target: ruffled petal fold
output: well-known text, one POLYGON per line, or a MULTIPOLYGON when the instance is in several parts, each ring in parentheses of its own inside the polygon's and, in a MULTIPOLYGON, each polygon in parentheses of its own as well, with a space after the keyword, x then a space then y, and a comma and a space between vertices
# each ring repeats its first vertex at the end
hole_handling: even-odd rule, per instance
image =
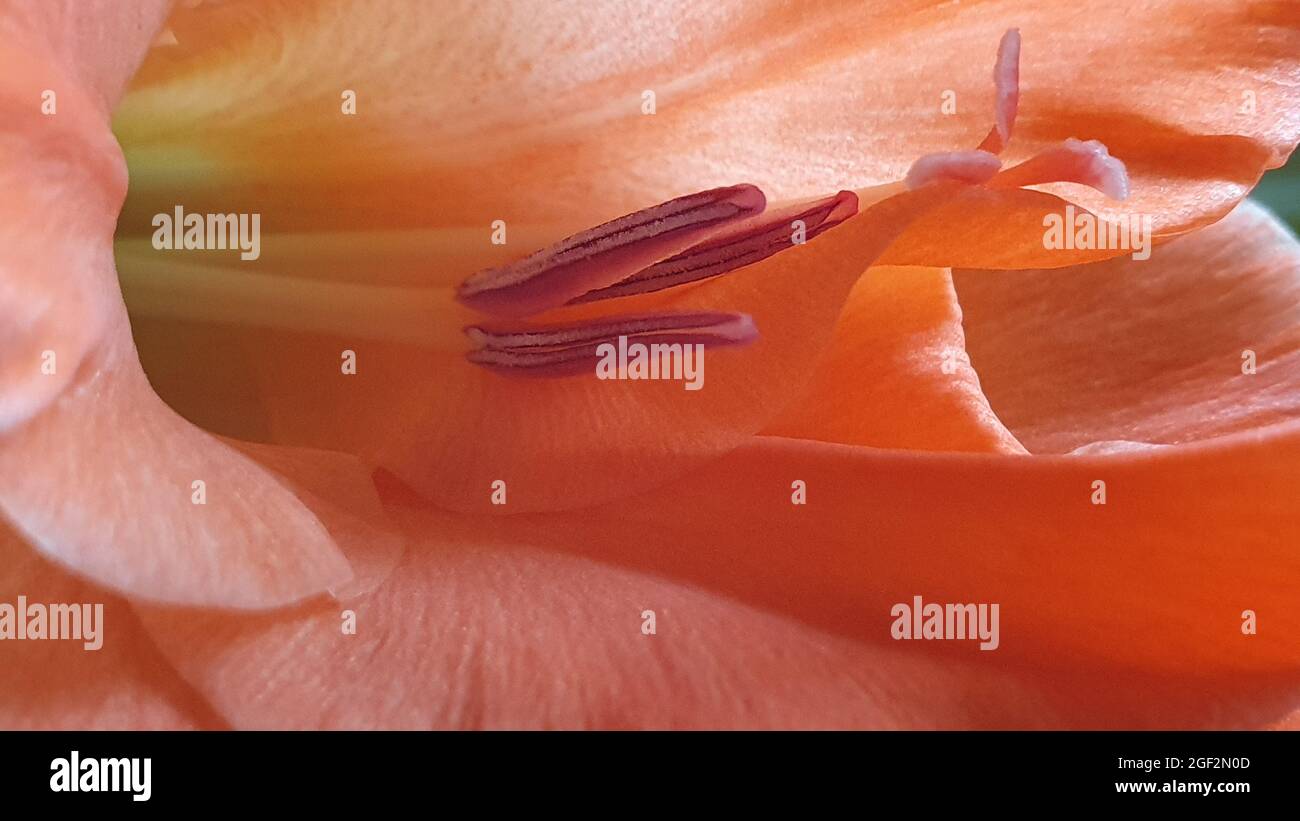
POLYGON ((0 511, 45 556, 111 590, 148 600, 253 609, 284 605, 345 585, 354 573, 328 531, 295 494, 269 471, 177 416, 159 400, 141 372, 124 326, 109 349, 98 351, 94 366, 81 371, 78 383, 33 420, 0 438, 0 511))
POLYGON ((948 270, 879 266, 872 268, 856 283, 835 326, 834 335, 814 367, 811 379, 801 395, 764 429, 763 434, 880 447, 905 449, 1021 453, 1025 450, 991 411, 966 353, 959 306, 948 270))
POLYGON ((1155 249, 1149 260, 1129 258, 1054 270, 954 272, 972 364, 994 411, 1032 452, 1059 453, 1106 442, 1177 444, 1259 428, 1300 418, 1300 242, 1266 210, 1248 201, 1219 223, 1155 249))

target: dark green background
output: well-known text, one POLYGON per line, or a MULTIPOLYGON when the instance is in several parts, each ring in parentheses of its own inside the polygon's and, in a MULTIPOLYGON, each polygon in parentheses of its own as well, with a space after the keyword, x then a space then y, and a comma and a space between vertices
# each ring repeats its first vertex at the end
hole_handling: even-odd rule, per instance
POLYGON ((1257 188, 1252 194, 1253 198, 1267 206, 1290 225, 1293 231, 1300 233, 1300 151, 1296 151, 1286 166, 1266 174, 1257 188))

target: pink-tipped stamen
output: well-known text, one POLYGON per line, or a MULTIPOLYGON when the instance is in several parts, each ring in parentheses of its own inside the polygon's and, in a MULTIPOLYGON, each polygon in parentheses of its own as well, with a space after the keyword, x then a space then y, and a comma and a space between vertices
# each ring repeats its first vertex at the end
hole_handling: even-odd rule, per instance
POLYGON ((679 254, 659 262, 616 284, 590 292, 570 301, 577 304, 656 291, 712 278, 755 263, 814 238, 856 214, 858 210, 858 196, 850 191, 842 191, 808 206, 786 209, 779 215, 767 215, 727 230, 679 254))
POLYGON ((1058 182, 1070 182, 1089 186, 1116 200, 1127 199, 1130 189, 1128 174, 1124 162, 1110 155, 1105 144, 1095 140, 1083 141, 1071 138, 1036 155, 1023 163, 1005 170, 992 181, 994 187, 1020 187, 1058 182))
POLYGON ((606 317, 593 321, 560 325, 523 327, 473 326, 464 330, 478 348, 466 354, 469 361, 503 375, 529 377, 559 377, 594 372, 602 344, 617 344, 620 338, 648 345, 701 344, 712 347, 748 344, 758 337, 757 330, 751 317, 745 314, 720 312, 646 314, 606 317))
POLYGON ((587 292, 614 284, 658 261, 689 248, 728 226, 755 216, 763 211, 767 202, 761 190, 752 185, 744 184, 686 195, 619 218, 574 235, 509 265, 477 272, 464 281, 456 295, 467 306, 488 314, 510 317, 522 317, 557 307, 587 292))
POLYGON ((1021 42, 1019 29, 1013 28, 1005 32, 999 44, 993 75, 996 89, 995 124, 978 148, 996 154, 1001 152, 1010 141, 1018 110, 1019 94, 1019 61, 1021 42))
POLYGON ((907 174, 905 181, 908 189, 916 189, 936 181, 953 181, 968 184, 980 184, 994 177, 1001 168, 1001 160, 991 153, 981 150, 970 150, 936 153, 923 156, 914 162, 907 174))

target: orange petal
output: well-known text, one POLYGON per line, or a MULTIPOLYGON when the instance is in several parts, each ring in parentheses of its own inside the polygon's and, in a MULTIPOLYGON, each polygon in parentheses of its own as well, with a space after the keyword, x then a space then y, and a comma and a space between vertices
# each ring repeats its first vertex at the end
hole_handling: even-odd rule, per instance
POLYGON ((1035 452, 1062 453, 1098 442, 1126 441, 1170 444, 1193 441, 1269 425, 1300 416, 1300 243, 1268 211, 1247 201, 1219 224, 1155 249, 1149 260, 1121 259, 1079 267, 1028 271, 960 271, 955 275, 971 359, 994 411, 1027 447, 1035 452))
POLYGON ((379 593, 355 605, 356 635, 343 635, 338 608, 305 608, 285 614, 233 618, 197 611, 142 610, 141 616, 160 648, 234 726, 242 728, 420 729, 435 728, 613 728, 924 727, 1038 724, 1049 711, 1035 712, 1042 700, 1020 690, 1008 675, 920 657, 898 658, 699 591, 648 576, 508 545, 452 547, 436 540, 418 547, 379 593), (642 635, 642 612, 656 610, 656 635, 642 635))
POLYGON ((33 420, 0 438, 0 509, 44 555, 109 588, 149 600, 244 608, 269 607, 293 602, 349 581, 353 572, 324 527, 296 496, 260 467, 178 417, 155 396, 136 361, 126 328, 121 324, 106 348, 80 373, 78 383, 33 420))
POLYGON ((120 151, 108 131, 102 110, 60 67, 10 42, 0 45, 0 111, 7 126, 0 138, 0 182, 6 193, 0 201, 0 314, 6 318, 0 329, 0 432, 29 418, 70 385, 80 365, 101 338, 115 307, 120 311, 120 298, 114 280, 95 277, 91 272, 111 270, 114 219, 127 185, 120 151), (42 90, 58 95, 49 99, 54 114, 42 114, 42 90))
POLYGON ((150 599, 260 608, 296 601, 348 581, 353 573, 326 530, 298 499, 269 474, 179 418, 155 397, 136 360, 112 261, 113 226, 125 185, 123 159, 107 126, 107 110, 151 37, 162 6, 104 3, 94 7, 104 18, 78 18, 60 4, 10 4, 0 18, 15 40, 0 47, 7 130, 0 175, 7 184, 0 215, 0 304, 6 316, 23 318, 0 332, 0 511, 48 557, 108 587, 150 599), (197 481, 211 498, 198 505, 197 481))
MULTIPOLYGON (((46 53, 57 64, 65 68, 73 82, 93 95, 102 122, 116 104, 170 10, 173 0, 80 0, 76 3, 53 3, 46 0, 8 0, 0 11, 0 31, 6 44, 21 43, 27 54, 46 53)), ((34 108, 42 97, 38 94, 28 100, 34 108)), ((58 95, 65 89, 52 88, 58 95)))
MULTIPOLYGON (((7 729, 77 730, 96 729, 189 729, 198 726, 220 726, 220 720, 174 673, 156 649, 128 604, 110 593, 70 577, 29 550, 13 532, 0 523, 0 602, 17 610, 22 595, 28 605, 86 605, 103 607, 98 617, 82 627, 94 627, 95 639, 83 631, 81 639, 42 640, 9 636, 0 641, 0 727, 7 729)), ((17 623, 9 622, 8 628, 17 631, 17 623)))
MULTIPOLYGON (((549 19, 506 4, 455 4, 429 18, 415 0, 362 7, 337 1, 271 5, 245 0, 178 11, 170 21, 179 45, 154 50, 117 120, 139 175, 123 229, 143 233, 159 201, 172 205, 177 165, 194 171, 187 183, 195 211, 262 211, 281 231, 448 227, 483 230, 496 218, 513 225, 550 220, 559 236, 680 192, 747 180, 781 201, 899 181, 917 156, 976 145, 993 122, 997 95, 989 76, 1000 36, 1011 27, 1021 31, 1019 120, 1007 157, 1016 161, 1070 137, 1103 140, 1134 174, 1133 209, 1156 215, 1158 233, 1180 233, 1219 217, 1269 168, 1281 164, 1300 138, 1300 29, 1294 14, 1271 0, 1215 0, 1190 10, 1175 0, 1134 8, 1121 0, 1030 8, 1012 1, 920 9, 840 0, 818 4, 816 15, 778 2, 664 3, 637 15, 588 9, 578 26, 562 14, 549 19), (347 89, 356 92, 356 115, 342 113, 347 89), (294 191, 292 198, 275 200, 272 190, 294 191), (166 162, 172 174, 149 174, 166 162)), ((1063 196, 1096 206, 1088 193, 1065 187, 1063 196)), ((925 259, 921 264, 981 264, 971 259, 925 259)), ((1022 250, 1032 253, 1035 237, 1021 237, 1022 250)), ((924 243, 929 237, 919 226, 910 238, 924 243)))
POLYGON ((108 129, 108 116, 170 6, 169 0, 91 0, 76 4, 10 0, 0 10, 0 112, 6 127, 0 138, 0 186, 7 192, 0 204, 0 314, 7 318, 0 330, 0 430, 27 418, 66 387, 81 360, 94 345, 117 298, 116 286, 93 280, 85 272, 107 268, 116 215, 126 189, 125 169, 119 148, 108 129), (52 352, 61 360, 62 370, 41 374, 42 359, 52 352))
MULTIPOLYGON (((579 557, 531 548, 540 532, 547 541, 586 517, 557 515, 481 519, 406 510, 401 516, 415 546, 381 590, 352 606, 356 635, 346 634, 338 607, 308 606, 289 612, 235 617, 203 611, 141 608, 142 619, 164 653, 232 726, 253 728, 638 727, 838 727, 925 728, 1250 726, 1273 719, 1291 707, 1276 682, 1167 677, 1112 668, 1052 673, 968 646, 941 655, 914 644, 840 637, 653 573, 608 566, 594 555, 602 552, 622 564, 636 551, 644 518, 621 528, 603 511, 578 539, 599 530, 612 541, 579 557), (652 610, 655 633, 642 632, 652 610)), ((707 534, 657 557, 642 553, 644 563, 666 569, 712 568, 707 579, 729 578, 724 565, 739 564, 731 586, 746 588, 754 560, 736 556, 729 538, 720 552, 700 551, 701 542, 727 530, 727 521, 692 517, 692 525, 707 534)), ((888 609, 855 612, 858 632, 888 635, 888 609)), ((814 599, 804 573, 794 573, 781 585, 783 598, 814 599)), ((712 513, 738 500, 714 495, 707 501, 712 513)), ((646 541, 657 552, 672 536, 661 530, 646 541)), ((739 502, 746 509, 778 503, 753 497, 739 502)), ((765 538, 750 545, 762 548, 785 540, 765 538)))
POLYGON ((138 63, 170 3, 157 1, 125 2, 94 0, 77 5, 29 0, 13 0, 0 9, 0 116, 6 124, 0 142, 0 250, 0 351, 0 433, 29 418, 67 388, 121 306, 114 278, 93 273, 112 270, 111 238, 126 186, 125 168, 120 151, 108 128, 108 111, 138 63))
POLYGON ((345 601, 370 592, 382 584, 397 564, 404 549, 404 541, 382 508, 368 468, 352 455, 223 439, 227 444, 285 480, 295 494, 319 519, 348 560, 352 573, 351 579, 330 591, 334 598, 345 601))
POLYGON ((1291 730, 1293 731, 1300 730, 1300 710, 1296 710, 1281 720, 1269 726, 1267 729, 1280 730, 1291 730))
MULTIPOLYGON (((1097 215, 1091 210, 1071 206, 1068 199, 1033 189, 972 187, 940 208, 922 218, 881 257, 881 264, 995 268, 1056 267, 1112 258, 1126 252, 1112 248, 1065 248, 1047 247, 1045 226, 1052 217, 1059 217, 1067 225, 1073 224, 1068 220, 1097 215)), ((1110 202, 1106 214, 1132 214, 1126 204, 1119 210, 1110 202)))
POLYGON ((872 446, 915 449, 1020 453, 1025 451, 990 410, 966 355, 959 308, 949 272, 944 269, 872 267, 853 287, 829 344, 814 368, 812 379, 797 400, 763 430, 764 434, 872 446))
POLYGON ((1270 432, 1136 454, 1041 457, 886 452, 764 437, 656 493, 565 521, 561 534, 532 519, 537 541, 568 549, 575 544, 603 559, 653 569, 837 631, 873 638, 887 636, 889 607, 918 593, 935 602, 1000 602, 1005 630, 998 654, 1043 667, 1105 663, 1168 673, 1293 675, 1300 671, 1300 611, 1295 606, 1300 566, 1291 546, 1300 534, 1300 518, 1293 501, 1300 484, 1300 428, 1293 425, 1270 432), (1269 630, 1243 636, 1241 613, 1250 608, 1269 621, 1269 630), (805 482, 807 505, 791 504, 793 482, 805 482), (1093 504, 1097 480, 1106 483, 1106 504, 1093 504), (615 539, 618 532, 637 532, 636 540, 615 539))

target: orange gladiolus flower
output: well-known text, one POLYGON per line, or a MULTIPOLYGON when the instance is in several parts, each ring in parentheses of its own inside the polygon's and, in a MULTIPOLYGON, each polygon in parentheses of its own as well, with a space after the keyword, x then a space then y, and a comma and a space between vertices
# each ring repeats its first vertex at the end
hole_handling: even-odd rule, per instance
POLYGON ((647 3, 641 16, 589 7, 540 15, 525 4, 451 4, 434 14, 417 2, 88 0, 79 6, 0 0, 0 171, 7 193, 0 210, 0 601, 103 602, 103 646, 0 641, 0 725, 28 727, 1190 727, 1285 726, 1300 701, 1300 510, 1298 243, 1269 213, 1242 198, 1300 142, 1300 14, 1276 2, 1055 6, 830 2, 811 10, 776 2, 647 3), (704 345, 697 390, 678 380, 591 379, 607 344, 704 345), (920 641, 923 602, 996 604, 1002 625, 984 653, 971 641, 920 641), (1133 244, 1115 246, 1115 215, 1134 217, 1133 244))

